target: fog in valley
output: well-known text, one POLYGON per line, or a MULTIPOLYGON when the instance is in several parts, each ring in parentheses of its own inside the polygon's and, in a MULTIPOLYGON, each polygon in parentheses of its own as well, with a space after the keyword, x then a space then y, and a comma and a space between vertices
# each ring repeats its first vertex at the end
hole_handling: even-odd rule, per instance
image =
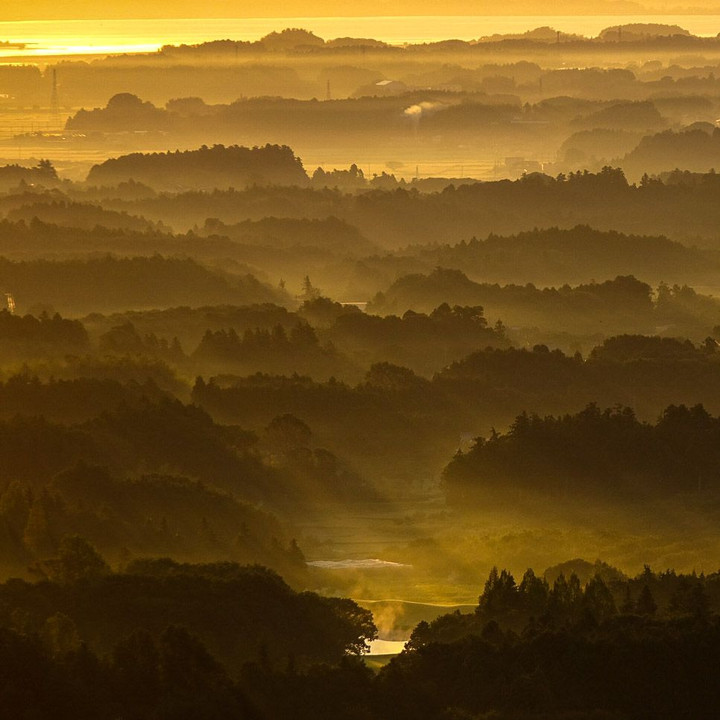
MULTIPOLYGON (((591 11, 621 18, 597 31, 583 31, 583 20, 513 20, 514 31, 413 42, 412 18, 437 11, 420 1, 399 3, 392 14, 409 18, 407 42, 360 36, 323 37, 311 21, 351 12, 321 3, 248 11, 248 17, 302 16, 308 23, 248 38, 165 44, 146 35, 123 39, 125 51, 100 51, 96 40, 58 50, 62 21, 78 21, 195 17, 184 3, 57 7, 40 1, 0 11, 0 26, 20 34, 20 20, 58 22, 44 40, 0 39, 0 487, 0 702, 12 718, 320 720, 622 720, 715 716, 720 688, 720 43, 711 5, 694 8, 712 32, 688 31, 671 5, 604 2, 591 11)), ((542 15, 546 10, 527 1, 515 15, 542 15)), ((387 6, 379 1, 365 10, 377 22, 387 6)), ((457 1, 448 16, 475 12, 457 1)))

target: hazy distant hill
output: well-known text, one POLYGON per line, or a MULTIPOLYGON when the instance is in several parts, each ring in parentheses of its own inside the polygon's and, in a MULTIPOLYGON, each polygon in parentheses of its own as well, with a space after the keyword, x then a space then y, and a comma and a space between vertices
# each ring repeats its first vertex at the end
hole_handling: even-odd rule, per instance
MULTIPOLYGON (((353 225, 369 240, 387 248, 399 248, 409 245, 460 241, 493 233, 506 235, 536 228, 560 227, 569 229, 581 224, 595 228, 636 234, 663 235, 692 244, 717 247, 717 228, 720 221, 720 175, 708 174, 688 188, 660 182, 629 184, 622 171, 608 167, 597 173, 580 172, 554 177, 533 172, 515 181, 479 182, 447 187, 443 192, 420 193, 413 189, 373 190, 357 194, 345 194, 335 190, 283 187, 255 187, 242 191, 170 195, 131 202, 111 202, 107 206, 156 221, 160 220, 180 230, 203 225, 207 218, 219 218, 226 224, 269 217, 322 218, 333 216, 353 225)), ((594 276, 605 277, 632 272, 649 279, 649 275, 625 267, 594 276)), ((560 282, 574 282, 572 278, 561 278, 560 282)))
MULTIPOLYGON (((474 239, 453 245, 430 246, 414 249, 415 258, 424 262, 428 266, 460 270, 472 279, 482 282, 519 283, 536 283, 542 285, 560 285, 631 274, 652 281, 688 282, 692 277, 710 279, 717 264, 711 256, 661 237, 627 235, 612 231, 599 231, 586 226, 577 226, 571 229, 548 228, 504 236, 490 235, 484 240, 474 239)), ((459 280, 434 274, 424 281, 436 292, 463 291, 462 297, 454 295, 455 301, 470 302, 468 287, 475 284, 459 280)), ((391 298, 403 288, 395 300, 404 303, 400 298, 408 289, 406 279, 393 290, 391 298)), ((428 305, 432 306, 437 298, 431 294, 428 305)))
POLYGON ((621 277, 602 283, 590 283, 572 288, 568 285, 558 288, 538 288, 533 285, 501 285, 473 282, 461 271, 436 268, 430 275, 407 275, 398 279, 385 293, 379 293, 369 307, 372 312, 401 314, 409 310, 426 312, 443 302, 453 305, 481 305, 489 316, 502 318, 505 325, 536 324, 560 329, 569 323, 587 327, 588 322, 606 322, 616 329, 620 326, 648 328, 652 324, 653 308, 650 297, 651 287, 631 276, 621 277))
POLYGON ((720 129, 715 129, 710 132, 700 128, 675 132, 670 130, 643 138, 637 147, 625 156, 620 162, 625 171, 634 176, 644 173, 656 174, 677 169, 703 173, 720 168, 720 129))
POLYGON ((162 226, 148 221, 143 218, 130 215, 126 213, 107 210, 96 205, 62 200, 55 200, 40 196, 39 201, 21 205, 10 210, 7 214, 7 219, 14 222, 23 221, 30 224, 34 220, 43 223, 92 230, 99 226, 109 229, 125 230, 139 232, 156 230, 162 230, 162 226))
POLYGON ((95 311, 113 311, 182 305, 237 304, 278 301, 282 294, 251 276, 233 277, 208 270, 191 259, 167 258, 156 255, 152 257, 118 258, 109 257, 53 262, 42 260, 15 262, 0 257, 0 273, 6 288, 12 289, 21 310, 34 305, 47 305, 65 313, 79 313, 95 311))
POLYGON ((307 184, 307 176, 300 161, 289 147, 273 145, 251 148, 236 146, 216 145, 212 147, 205 146, 192 151, 144 154, 136 153, 110 159, 92 168, 87 179, 92 184, 117 184, 131 179, 163 190, 244 187, 267 184, 302 185, 307 184))
POLYGON ((365 238, 357 229, 348 223, 331 216, 323 220, 267 217, 257 221, 248 220, 235 224, 226 224, 217 219, 208 219, 199 233, 203 235, 217 235, 229 238, 241 244, 275 248, 314 247, 345 252, 353 256, 368 255, 377 251, 378 247, 365 238))

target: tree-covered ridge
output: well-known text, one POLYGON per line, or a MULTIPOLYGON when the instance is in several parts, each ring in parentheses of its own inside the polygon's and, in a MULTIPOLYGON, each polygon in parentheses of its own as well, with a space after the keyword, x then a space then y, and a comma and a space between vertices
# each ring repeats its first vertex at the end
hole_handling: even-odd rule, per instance
POLYGON ((7 382, 2 391, 18 406, 24 400, 28 408, 33 400, 46 404, 50 415, 60 416, 64 424, 26 413, 2 420, 0 476, 4 482, 20 480, 35 488, 43 487, 59 472, 83 461, 102 464, 119 473, 150 472, 170 472, 196 479, 246 498, 256 498, 265 491, 271 493, 274 485, 272 472, 265 467, 253 451, 256 436, 237 427, 225 427, 217 424, 201 409, 169 397, 151 384, 146 388, 122 392, 114 383, 49 383, 41 386, 36 379, 29 382, 7 382), (73 423, 71 418, 82 413, 51 411, 58 399, 77 388, 79 401, 83 403, 84 386, 106 394, 103 402, 86 398, 86 413, 93 407, 102 407, 102 411, 89 419, 73 423))
POLYGON ((70 469, 59 473, 42 488, 31 488, 21 481, 11 482, 0 496, 0 525, 3 541, 0 563, 4 575, 28 577, 45 573, 45 567, 61 548, 66 537, 81 534, 89 539, 113 562, 162 553, 186 561, 224 560, 238 562, 258 562, 279 569, 289 578, 296 579, 304 575, 304 560, 297 546, 289 541, 276 518, 203 483, 182 477, 155 474, 122 478, 113 476, 104 468, 79 463, 70 469))
POLYGON ((221 368, 220 372, 232 372, 244 374, 260 368, 273 373, 311 373, 316 377, 343 376, 353 372, 352 362, 338 352, 332 343, 321 344, 314 328, 307 323, 299 322, 287 331, 281 324, 275 325, 270 331, 261 328, 247 329, 241 337, 233 328, 214 331, 208 329, 193 354, 193 359, 207 367, 221 368))
POLYGON ((718 573, 704 574, 682 574, 670 569, 657 573, 646 565, 640 574, 630 578, 616 568, 598 560, 593 564, 577 558, 538 574, 529 568, 518 581, 508 569, 492 568, 473 613, 465 614, 457 612, 441 616, 430 623, 421 623, 414 631, 409 647, 414 650, 430 643, 450 643, 471 635, 482 636, 498 630, 525 633, 566 628, 586 632, 622 615, 668 620, 692 617, 698 620, 707 620, 720 609, 720 577, 718 573))
POLYGON ((271 374, 300 374, 323 380, 333 377, 349 382, 358 382, 375 361, 400 364, 426 376, 482 347, 506 347, 510 344, 501 322, 490 329, 481 307, 441 304, 429 313, 406 312, 402 317, 392 316, 383 317, 366 314, 353 305, 344 305, 318 295, 318 291, 310 284, 308 293, 313 298, 305 301, 295 311, 270 303, 243 306, 183 307, 88 316, 83 321, 97 339, 98 352, 119 355, 136 355, 165 360, 184 371, 205 376, 223 374, 248 375, 260 371, 271 374), (188 348, 188 357, 182 350, 188 348))
POLYGON ((720 133, 716 127, 710 132, 700 129, 689 129, 678 132, 667 130, 658 134, 645 136, 634 150, 627 154, 623 160, 623 167, 635 175, 643 173, 656 175, 679 168, 691 172, 706 173, 720 167, 720 133))
MULTIPOLYGON (((462 360, 451 364, 438 374, 434 382, 447 393, 464 391, 470 396, 484 394, 496 409, 517 403, 527 402, 525 410, 542 414, 573 411, 590 403, 599 402, 606 406, 631 406, 644 418, 656 418, 668 404, 694 405, 704 402, 716 413, 715 386, 719 360, 714 339, 698 344, 683 339, 638 335, 623 335, 609 338, 593 349, 586 359, 576 352, 573 356, 539 343, 532 348, 489 349, 472 353, 462 360), (555 406, 568 408, 561 411, 544 409, 555 406)), ((506 419, 508 426, 515 417, 506 419)))
POLYGON ((118 555, 167 554, 187 560, 222 559, 261 563, 299 573, 305 562, 292 557, 285 532, 271 513, 257 509, 257 501, 276 506, 292 484, 290 471, 270 468, 257 449, 254 434, 214 425, 202 411, 170 401, 154 388, 124 389, 116 383, 86 381, 49 383, 9 381, 1 390, 10 414, 24 410, 31 404, 65 420, 66 424, 17 415, 2 422, 0 490, 1 564, 5 574, 27 575, 27 565, 50 557, 66 535, 82 534, 115 559, 118 555), (73 411, 62 409, 63 401, 77 404, 73 411))
MULTIPOLYGON (((392 472, 392 486, 400 489, 441 468, 458 445, 459 439, 484 428, 509 426, 523 410, 541 415, 574 412, 590 403, 599 402, 604 406, 632 406, 641 418, 654 419, 670 404, 693 406, 702 402, 714 413, 720 412, 720 356, 713 341, 699 345, 677 339, 641 336, 622 336, 607 340, 585 360, 578 354, 568 355, 540 344, 531 349, 486 347, 448 365, 428 379, 407 368, 387 361, 374 363, 360 382, 342 382, 333 377, 324 382, 308 377, 259 374, 246 377, 218 376, 194 385, 192 399, 219 422, 240 424, 252 428, 263 428, 275 417, 289 412, 310 425, 321 444, 341 457, 351 459, 363 474, 385 478, 392 472), (356 437, 363 437, 363 445, 357 445, 356 437)), ((380 320, 361 316, 357 326, 400 328, 399 318, 380 320)), ((428 325, 433 321, 410 316, 402 323, 428 325)))
POLYGON ((138 375, 145 374, 141 383, 135 378, 126 378, 122 381, 116 378, 111 378, 112 366, 98 362, 93 373, 91 360, 83 366, 78 360, 78 365, 68 364, 65 375, 73 375, 76 370, 81 377, 50 377, 43 380, 27 371, 12 375, 0 383, 0 418, 9 421, 19 416, 28 415, 30 408, 35 416, 42 417, 51 422, 69 424, 85 422, 124 405, 134 407, 147 400, 156 401, 167 398, 167 391, 160 388, 151 378, 147 365, 143 371, 139 365, 135 369, 138 375))
POLYGON ((542 343, 567 349, 574 346, 587 352, 610 335, 637 334, 692 337, 697 341, 703 341, 713 333, 720 315, 720 304, 716 298, 699 293, 686 285, 660 283, 656 289, 632 276, 619 276, 610 280, 552 287, 538 287, 531 283, 524 285, 473 282, 462 271, 438 268, 427 274, 417 273, 400 277, 385 291, 377 294, 367 309, 373 313, 400 313, 409 310, 429 312, 443 296, 449 303, 480 304, 489 318, 498 319, 509 329, 508 336, 513 344, 529 346, 542 343))
MULTIPOLYGON (((579 321, 612 322, 615 327, 649 324, 662 324, 663 316, 655 313, 651 287, 632 276, 618 276, 612 280, 580 284, 572 287, 568 283, 558 287, 536 287, 532 282, 525 285, 478 283, 470 280, 463 271, 438 267, 429 274, 413 274, 400 277, 385 291, 377 295, 369 306, 369 311, 381 314, 401 313, 409 309, 427 312, 442 302, 469 305, 478 304, 490 309, 494 316, 502 318, 505 324, 530 326, 538 321, 547 323, 551 320, 560 327, 570 327, 579 321)), ((675 298, 673 289, 663 285, 664 299, 667 303, 675 298)), ((716 309, 720 316, 720 304, 716 309)))
MULTIPOLYGON (((76 368, 82 378, 42 380, 29 374, 14 375, 0 385, 0 563, 4 573, 25 575, 29 561, 40 561, 55 549, 65 534, 81 534, 114 558, 119 554, 166 554, 185 560, 221 559, 260 562, 290 574, 303 571, 304 561, 293 556, 286 531, 270 513, 292 514, 299 507, 314 507, 372 496, 367 483, 300 420, 284 412, 251 430, 216 424, 202 408, 181 403, 151 380, 141 384, 136 379, 112 380, 106 376, 115 371, 110 363, 105 371, 89 359, 76 368)), ((139 375, 151 365, 138 365, 134 372, 139 375)))
POLYGON ((379 680, 388 698, 395 692, 394 718, 433 718, 452 707, 458 717, 482 717, 489 712, 500 718, 633 718, 676 717, 686 713, 708 718, 717 699, 718 608, 720 593, 718 575, 679 575, 670 570, 656 575, 649 568, 631 580, 598 563, 599 573, 583 584, 576 575, 561 575, 551 582, 529 569, 518 583, 509 571, 492 569, 474 613, 445 615, 430 623, 421 623, 413 633, 408 649, 381 673, 379 680))
POLYGON ((54 261, 41 259, 14 261, 0 257, 0 274, 6 286, 24 306, 48 305, 66 313, 80 313, 94 310, 110 312, 133 308, 164 307, 184 304, 190 296, 200 305, 222 303, 238 304, 278 300, 279 296, 277 291, 248 274, 238 276, 210 270, 189 258, 153 256, 119 258, 108 256, 54 261))
MULTIPOLYGON (((286 307, 269 302, 243 305, 215 305, 193 306, 185 305, 147 310, 129 310, 105 315, 94 313, 83 321, 87 323, 97 323, 101 329, 105 331, 112 327, 131 323, 145 334, 167 335, 173 327, 182 331, 183 344, 186 344, 186 338, 193 337, 196 343, 208 329, 213 331, 233 326, 238 332, 243 332, 247 329, 263 328, 268 329, 278 324, 290 327, 297 321, 295 314, 286 307), (186 331, 189 325, 195 336, 189 336, 186 331)), ((192 345, 194 341, 187 341, 187 345, 192 345)))
MULTIPOLYGON (((400 317, 393 315, 382 317, 362 313, 344 312, 336 317, 334 323, 321 334, 365 367, 377 363, 389 363, 405 367, 428 377, 455 358, 459 358, 478 348, 495 347, 505 347, 509 345, 502 322, 498 322, 491 329, 480 305, 453 305, 443 302, 436 306, 431 304, 427 313, 409 310, 400 317)), ((310 315, 313 308, 306 305, 303 312, 310 315)))
POLYGON ((182 626, 197 636, 234 675, 245 662, 264 660, 272 665, 285 666, 291 658, 299 668, 323 662, 336 663, 347 654, 359 655, 367 651, 366 641, 374 638, 376 632, 370 613, 348 599, 320 596, 314 593, 293 591, 278 574, 261 566, 218 562, 198 565, 180 564, 167 558, 132 560, 121 572, 113 572, 93 547, 80 537, 70 535, 61 542, 57 555, 41 567, 48 578, 34 583, 14 580, 0 586, 0 622, 4 628, 14 628, 30 634, 50 634, 53 622, 65 622, 65 635, 57 638, 60 651, 79 647, 81 643, 104 655, 130 635, 141 631, 157 638, 169 625, 182 626), (71 646, 62 648, 63 640, 71 646))
POLYGON ((150 222, 124 212, 109 211, 84 203, 80 207, 89 209, 87 214, 101 221, 88 226, 84 221, 86 214, 83 210, 79 218, 74 211, 71 222, 68 217, 49 216, 54 205, 61 206, 73 203, 67 196, 28 194, 6 196, 4 200, 8 215, 24 216, 27 210, 28 219, 10 220, 6 217, 0 220, 0 246, 5 257, 22 259, 55 258, 64 256, 81 257, 90 253, 111 253, 127 255, 168 251, 173 247, 170 236, 150 222))
MULTIPOLYGON (((640 154, 640 163, 633 155, 671 128, 680 128, 679 136, 697 132, 709 137, 713 131, 711 95, 718 94, 715 77, 692 77, 694 88, 685 87, 686 108, 676 98, 657 96, 668 91, 662 82, 671 76, 638 79, 637 68, 543 68, 521 56, 516 63, 492 64, 452 72, 453 65, 427 68, 424 73, 411 72, 403 79, 383 83, 383 72, 375 68, 342 65, 325 69, 320 75, 342 91, 332 103, 318 102, 311 92, 323 89, 317 75, 300 77, 293 66, 281 74, 277 65, 255 65, 252 73, 233 73, 231 69, 214 67, 215 74, 256 91, 262 77, 288 98, 255 92, 263 97, 230 97, 228 102, 213 103, 208 92, 197 91, 201 97, 180 96, 156 105, 125 92, 97 97, 105 107, 79 111, 66 122, 70 132, 112 135, 142 131, 155 136, 170 135, 188 147, 207 142, 235 142, 238 136, 250 145, 274 136, 302 149, 338 145, 341 134, 353 136, 357 145, 373 141, 378 147, 401 146, 407 153, 409 129, 418 137, 451 147, 453 140, 472 138, 478 142, 492 138, 506 145, 522 136, 535 151, 540 147, 538 125, 542 124, 549 145, 558 149, 558 162, 552 165, 554 170, 599 169, 608 163, 621 164, 638 181, 644 172, 658 172, 680 167, 706 172, 713 167, 713 146, 700 142, 656 143, 658 152, 640 154), (663 165, 661 149, 669 158, 663 165), (414 106, 415 113, 403 112, 414 106)), ((353 163, 349 170, 315 171, 312 184, 353 189, 402 186, 407 182, 383 170, 370 178, 353 163)), ((185 93, 187 88, 178 88, 182 67, 164 67, 163 79, 185 93)), ((144 97, 157 97, 157 91, 143 77, 144 97)), ((540 169, 541 163, 520 158, 520 168, 540 169)), ((504 170, 513 177, 520 173, 511 162, 504 170)), ((83 73, 76 67, 73 74, 80 80, 83 73)), ((397 66, 389 66, 387 73, 397 72, 397 66)), ((679 77, 681 88, 689 78, 679 77)), ((208 69, 195 69, 200 75, 208 69)))
MULTIPOLYGON (((226 147, 222 145, 207 146, 191 151, 145 154, 137 153, 110 159, 92 168, 88 176, 88 182, 95 184, 115 184, 132 180, 163 190, 246 187, 255 184, 302 185, 307 184, 307 176, 300 161, 288 146, 269 145, 250 148, 236 145, 226 147)), ((135 102, 131 97, 117 100, 124 102, 135 102)))
MULTIPOLYGON (((687 286, 660 284, 656 290, 631 276, 574 286, 540 288, 530 284, 523 286, 472 283, 460 272, 439 269, 427 276, 406 276, 398 280, 383 301, 379 295, 365 314, 352 304, 342 304, 321 296, 303 302, 297 310, 271 303, 237 306, 228 305, 164 308, 102 315, 96 312, 82 320, 98 346, 116 353, 146 354, 181 364, 184 349, 190 354, 197 350, 208 330, 213 333, 234 331, 240 338, 249 330, 253 334, 285 333, 289 337, 299 324, 310 323, 322 348, 330 343, 351 362, 331 369, 310 363, 288 368, 289 357, 275 357, 276 364, 264 368, 252 354, 245 354, 246 367, 227 368, 228 372, 249 374, 258 370, 308 374, 319 379, 332 375, 354 382, 372 362, 393 362, 427 376, 481 348, 514 345, 534 346, 544 344, 587 355, 606 338, 626 333, 653 335, 659 329, 665 337, 688 337, 699 343, 717 335, 720 319, 720 302, 687 286), (372 311, 385 312, 410 305, 412 309, 399 315, 377 316, 372 311), (447 296, 451 302, 433 303, 436 297, 447 296)), ((222 372, 199 363, 194 374, 222 372)), ((265 343, 269 352, 273 343, 265 343)))
MULTIPOLYGON (((288 187, 254 187, 245 191, 218 191, 122 199, 123 193, 98 200, 97 190, 44 193, 20 192, 0 199, 11 216, 27 217, 27 222, 0 221, 0 249, 9 258, 78 256, 92 251, 123 256, 180 255, 232 269, 236 274, 262 274, 296 288, 312 266, 312 279, 329 294, 347 300, 368 299, 404 275, 432 274, 435 267, 463 271, 473 282, 547 285, 590 284, 595 280, 630 274, 654 284, 711 284, 718 261, 714 252, 670 241, 663 233, 692 245, 714 246, 711 222, 703 229, 703 219, 715 205, 716 183, 710 175, 630 187, 609 171, 565 180, 535 177, 516 182, 476 183, 425 195, 414 190, 374 191, 351 196, 338 191, 288 187), (576 223, 565 222, 568 214, 612 191, 614 200, 602 215, 575 217, 576 223), (607 227, 605 215, 626 204, 624 220, 649 217, 627 229, 621 222, 613 224, 630 232, 594 229, 577 221, 592 222, 595 228, 607 227), (557 211, 553 216, 520 218, 533 204, 537 193, 549 201, 557 195, 557 211), (60 223, 72 222, 68 208, 82 208, 74 228, 35 220, 35 215, 60 223), (626 203, 629 198, 656 201, 657 207, 643 211, 626 203), (146 225, 185 230, 184 234, 134 229, 146 225), (507 207, 491 228, 486 218, 505 203, 507 207), (94 218, 111 227, 90 227, 94 218), (682 212, 672 205, 678 201, 687 204, 682 212), (393 250, 375 255, 377 246, 393 250), (578 185, 573 195, 564 185, 578 185), (670 231, 679 216, 678 229, 670 231)), ((434 304, 459 301, 438 294, 434 304)))
POLYGON ((719 576, 644 571, 631 579, 606 564, 573 561, 566 566, 587 566, 596 573, 581 583, 577 575, 541 576, 529 569, 518 582, 509 571, 492 569, 474 612, 445 615, 416 627, 406 650, 375 675, 354 657, 377 632, 369 613, 350 600, 293 592, 277 575, 261 567, 243 567, 229 562, 187 566, 167 559, 137 560, 116 574, 83 538, 69 537, 47 567, 48 579, 35 585, 15 580, 0 586, 0 675, 4 681, 4 705, 25 720, 46 712, 52 697, 53 717, 112 718, 122 711, 140 719, 188 717, 249 720, 432 720, 441 717, 541 720, 649 720, 660 717, 712 717, 717 698, 719 576), (210 598, 215 612, 206 612, 210 598))
POLYGON ((459 453, 446 468, 444 475, 446 489, 451 503, 471 501, 485 492, 520 490, 541 496, 574 497, 584 496, 611 499, 617 502, 630 499, 667 497, 677 493, 717 493, 720 487, 717 470, 720 444, 720 418, 711 416, 703 407, 668 406, 654 425, 639 421, 631 409, 624 407, 602 410, 593 403, 575 415, 541 417, 535 414, 518 416, 507 433, 477 439, 468 453, 459 453))
POLYGON ((247 220, 232 224, 227 224, 215 218, 208 218, 198 232, 203 236, 217 235, 230 238, 238 243, 268 247, 286 247, 299 246, 323 248, 350 253, 354 256, 370 255, 377 251, 377 246, 362 235, 357 228, 342 220, 330 216, 326 218, 265 217, 259 220, 247 220))
MULTIPOLYGON (((647 336, 614 336, 598 346, 585 359, 537 344, 532 350, 507 347, 502 328, 489 329, 478 307, 441 306, 428 315, 408 312, 402 317, 373 317, 318 298, 294 313, 276 306, 185 308, 86 318, 93 340, 80 354, 61 360, 25 351, 18 356, 32 366, 0 383, 1 417, 7 428, 7 457, 1 473, 9 479, 26 462, 29 481, 46 480, 80 459, 111 466, 119 474, 138 471, 187 475, 230 490, 278 501, 288 490, 287 503, 311 489, 333 498, 365 494, 369 477, 380 477, 378 488, 404 490, 418 480, 438 473, 464 436, 511 424, 518 413, 568 413, 595 401, 605 406, 632 405, 642 419, 653 419, 670 404, 691 406, 701 402, 714 414, 720 406, 720 356, 713 338, 700 345, 678 339, 647 336), (300 453, 281 463, 281 478, 272 479, 244 464, 255 453, 269 457, 276 452, 264 442, 265 432, 276 418, 290 414, 309 426, 313 441, 297 446, 300 453), (189 358, 166 334, 177 326, 194 334, 208 325, 221 329, 208 331, 203 352, 189 358), (242 441, 240 450, 250 452, 238 467, 236 436, 216 423, 232 423, 257 433, 260 444, 242 441), (168 392, 187 398, 195 373, 212 379, 195 383, 191 398, 215 418, 167 400, 168 392), (267 363, 276 363, 285 376, 248 374, 267 363), (14 437, 22 448, 32 439, 42 450, 25 455, 13 453, 14 437), (292 375, 304 361, 312 377, 292 375), (226 322, 247 328, 242 334, 227 329, 226 322), (130 323, 113 324, 129 317, 139 323, 142 333, 130 323), (46 444, 45 435, 67 439, 46 444), (317 331, 304 321, 305 316, 317 323, 317 331), (25 431, 14 427, 22 415, 25 431), (331 339, 337 350, 331 352, 325 344, 331 339), (42 423, 28 417, 44 415, 42 423)), ((37 321, 8 315, 13 326, 37 321)))
POLYGON ((25 167, 17 164, 0 166, 0 188, 5 190, 16 187, 20 185, 30 185, 36 183, 45 187, 57 187, 61 182, 56 170, 51 162, 46 159, 42 159, 35 167, 25 167))
POLYGON ((161 223, 152 223, 142 218, 111 210, 89 203, 74 202, 62 199, 47 198, 28 194, 27 198, 28 202, 10 209, 6 216, 7 221, 30 223, 34 220, 47 224, 91 230, 99 226, 110 229, 119 229, 137 232, 166 230, 161 223))
MULTIPOLYGON (((387 248, 401 248, 411 244, 442 243, 452 244, 475 237, 512 235, 536 228, 559 228, 567 231, 578 225, 591 227, 601 231, 632 235, 664 236, 690 244, 700 236, 709 247, 715 245, 713 231, 718 221, 717 200, 720 184, 717 174, 707 173, 678 181, 676 176, 630 184, 620 170, 608 167, 598 172, 579 172, 556 176, 532 173, 517 180, 457 183, 425 194, 415 188, 371 189, 356 193, 301 187, 264 187, 206 192, 193 191, 134 200, 112 200, 112 194, 107 196, 106 207, 166 222, 178 228, 202 227, 207 218, 220 218, 227 224, 270 217, 319 218, 336 217, 353 225, 367 238, 387 248)), ((559 283, 574 281, 566 276, 559 283)))
POLYGON ((89 347, 89 340, 87 332, 84 326, 80 321, 63 318, 56 313, 51 317, 45 312, 36 317, 28 314, 23 316, 12 314, 8 309, 2 309, 0 313, 0 339, 3 343, 5 353, 11 346, 17 346, 17 349, 29 353, 44 348, 46 352, 50 351, 57 352, 63 348, 81 351, 89 347))
POLYGON ((596 277, 634 276, 677 281, 683 275, 700 277, 704 262, 714 263, 714 256, 670 240, 665 236, 646 236, 594 229, 586 225, 563 229, 554 226, 502 236, 493 233, 483 240, 473 239, 448 246, 420 248, 418 256, 441 267, 461 269, 471 277, 491 282, 519 282, 520 278, 542 285, 591 284, 596 277))
MULTIPOLYGON (((19 263, 25 263, 27 272, 45 262, 70 264, 60 270, 60 279, 74 266, 107 264, 108 259, 77 259, 89 253, 112 255, 117 263, 159 262, 160 256, 179 273, 179 264, 197 263, 207 275, 220 275, 216 268, 225 268, 248 285, 250 276, 272 278, 280 287, 273 288, 261 282, 254 293, 236 294, 194 290, 202 304, 273 302, 281 304, 293 302, 289 291, 299 292, 310 267, 313 282, 327 294, 339 299, 356 301, 375 296, 370 305, 371 312, 401 313, 408 308, 428 312, 441 304, 482 305, 500 314, 505 306, 520 322, 526 313, 525 325, 533 321, 531 289, 550 288, 537 300, 538 312, 555 298, 566 315, 571 313, 570 302, 589 312, 592 301, 583 292, 603 295, 597 300, 607 303, 614 290, 620 290, 617 278, 631 275, 655 285, 711 284, 718 262, 714 251, 683 246, 666 238, 597 231, 583 225, 565 229, 551 227, 510 236, 491 235, 481 241, 475 238, 454 243, 417 245, 390 253, 378 254, 357 228, 365 222, 332 219, 335 209, 327 208, 328 218, 310 221, 293 218, 248 221, 234 225, 214 224, 179 235, 153 230, 141 232, 123 227, 65 227, 36 220, 12 222, 0 220, 0 248, 7 264, 2 269, 5 286, 21 281, 19 263), (567 285, 575 286, 581 293, 567 295, 567 285)), ((35 298, 50 297, 64 310, 55 290, 31 287, 35 298)), ((188 304, 168 290, 166 302, 153 301, 160 306, 188 304)), ((74 287, 62 289, 69 298, 84 285, 76 278, 74 287)), ((244 208, 237 197, 233 206, 254 213, 253 207, 244 208)), ((86 305, 86 310, 107 311, 107 307, 86 305)), ((223 273, 217 284, 228 285, 228 276, 223 273)), ((291 205, 304 201, 300 197, 287 200, 291 205)), ((290 206, 275 212, 295 212, 290 206)), ((439 237, 447 237, 447 231, 438 229, 439 237)), ((385 232, 385 224, 376 231, 385 232)))

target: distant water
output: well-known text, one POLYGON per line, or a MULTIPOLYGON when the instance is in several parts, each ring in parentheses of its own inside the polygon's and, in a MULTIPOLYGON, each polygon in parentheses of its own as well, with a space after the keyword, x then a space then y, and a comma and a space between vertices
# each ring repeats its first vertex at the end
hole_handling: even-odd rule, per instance
POLYGON ((607 26, 640 22, 652 22, 678 25, 699 36, 714 36, 720 33, 720 15, 668 15, 658 16, 601 15, 597 16, 477 16, 358 17, 350 18, 335 17, 291 18, 132 20, 78 21, 32 21, 0 22, 0 41, 27 44, 26 48, 20 51, 10 48, 0 48, 0 58, 17 57, 40 62, 44 56, 144 52, 152 52, 167 44, 193 44, 220 39, 254 41, 273 31, 291 27, 307 29, 326 39, 349 36, 374 38, 393 44, 429 42, 446 39, 470 40, 497 33, 519 33, 542 26, 550 26, 563 32, 594 36, 607 26))
POLYGON ((375 655, 390 655, 399 654, 405 647, 407 641, 392 641, 380 639, 369 642, 370 649, 368 654, 372 656, 375 655))

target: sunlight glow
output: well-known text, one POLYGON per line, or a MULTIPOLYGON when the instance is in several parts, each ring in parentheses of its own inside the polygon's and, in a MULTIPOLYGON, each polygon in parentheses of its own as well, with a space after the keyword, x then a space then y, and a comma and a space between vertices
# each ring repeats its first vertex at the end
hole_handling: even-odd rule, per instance
POLYGON ((720 15, 615 16, 611 15, 591 16, 483 16, 341 17, 305 17, 226 19, 113 20, 36 21, 0 22, 0 38, 6 42, 24 44, 25 48, 0 47, 0 57, 48 57, 53 56, 153 52, 165 45, 194 44, 221 39, 240 41, 255 41, 272 32, 289 27, 303 27, 326 39, 346 36, 371 37, 393 44, 432 42, 451 38, 469 41, 498 33, 521 33, 534 28, 549 25, 563 32, 595 36, 604 28, 621 23, 646 22, 675 23, 700 36, 716 36, 720 30, 720 15))
POLYGON ((0 48, 0 57, 48 57, 88 55, 102 55, 155 52, 159 49, 160 45, 151 43, 139 43, 137 44, 125 44, 117 45, 111 44, 89 45, 52 45, 38 46, 28 45, 20 50, 16 48, 0 48))

